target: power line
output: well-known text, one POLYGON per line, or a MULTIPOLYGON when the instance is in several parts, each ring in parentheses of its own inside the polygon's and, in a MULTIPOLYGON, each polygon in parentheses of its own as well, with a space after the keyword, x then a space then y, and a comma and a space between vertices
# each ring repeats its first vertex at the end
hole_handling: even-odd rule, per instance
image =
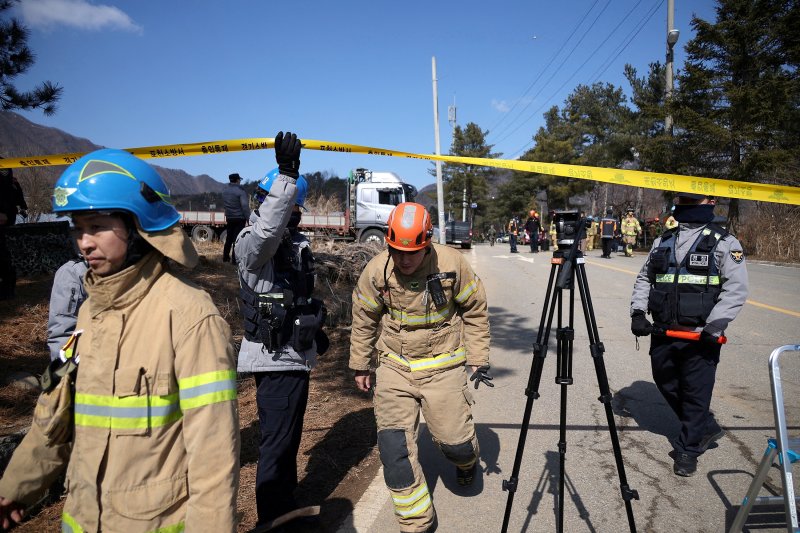
POLYGON ((663 4, 664 0, 661 0, 651 11, 647 17, 640 22, 638 29, 632 30, 633 34, 629 33, 630 38, 622 46, 613 58, 603 64, 605 65, 600 72, 591 77, 593 83, 597 81, 626 48, 630 45, 633 40, 641 31, 663 4))
MULTIPOLYGON (((600 65, 606 65, 601 74, 604 72, 641 31, 647 23, 662 5, 664 0, 661 0, 648 11, 634 28, 623 40, 624 46, 618 51, 615 48, 600 65), (614 52, 618 53, 612 59, 608 59, 614 52), (624 39, 628 39, 627 43, 624 39)), ((498 144, 514 133, 528 121, 532 118, 563 89, 592 58, 591 54, 562 85, 516 128, 494 144, 498 144)), ((598 48, 599 49, 605 45, 613 34, 630 16, 643 0, 640 0, 623 18, 604 40, 598 48)), ((512 157, 526 148, 533 143, 533 139, 524 145, 523 147, 512 153, 512 157)))
POLYGON ((552 55, 547 64, 540 72, 536 78, 527 88, 522 95, 522 96, 517 99, 509 111, 503 114, 500 119, 493 127, 489 129, 490 135, 507 118, 511 115, 514 110, 540 79, 573 36, 582 24, 585 19, 598 3, 601 0, 595 0, 594 2, 584 14, 583 16, 573 29, 569 36, 568 36, 552 55))
MULTIPOLYGON (((592 29, 599 19, 611 4, 611 0, 609 0, 592 22, 588 29, 583 34, 583 35, 564 58, 561 63, 557 68, 551 79, 558 73, 577 48, 589 34, 591 29, 592 29)), ((531 99, 525 107, 521 110, 517 116, 507 127, 511 127, 533 103, 542 91, 546 88, 548 84, 545 84, 531 99)), ((489 137, 493 136, 491 131, 490 131, 489 137)), ((497 133, 498 136, 501 133, 497 133)))

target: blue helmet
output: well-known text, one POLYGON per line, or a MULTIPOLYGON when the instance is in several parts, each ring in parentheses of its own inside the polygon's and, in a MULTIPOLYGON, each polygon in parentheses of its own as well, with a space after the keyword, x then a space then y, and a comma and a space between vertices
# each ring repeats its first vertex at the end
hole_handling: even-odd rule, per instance
POLYGON ((125 151, 113 149, 102 149, 87 154, 70 165, 63 173, 57 182, 52 196, 53 212, 58 213, 78 213, 84 211, 124 211, 134 215, 143 231, 157 232, 171 227, 180 220, 180 215, 170 202, 169 190, 162 179, 153 168, 142 160, 125 151))
MULTIPOLYGON (((259 203, 263 202, 267 195, 272 185, 279 174, 279 168, 274 168, 266 174, 264 178, 259 182, 255 191, 254 192, 254 198, 259 203)), ((296 197, 295 204, 303 208, 308 189, 308 183, 302 175, 296 179, 297 196, 296 197)))

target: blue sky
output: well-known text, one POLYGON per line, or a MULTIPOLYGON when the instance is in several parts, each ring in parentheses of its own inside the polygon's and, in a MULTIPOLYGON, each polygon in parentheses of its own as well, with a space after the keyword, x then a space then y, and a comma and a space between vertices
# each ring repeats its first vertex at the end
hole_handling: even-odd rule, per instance
MULTIPOLYGON (((295 131, 302 138, 343 142, 420 153, 434 153, 431 57, 436 56, 442 153, 447 154, 452 140, 447 107, 456 104, 458 125, 474 122, 489 133, 487 141, 507 158, 517 158, 529 146, 547 108, 560 104, 578 84, 605 81, 627 89, 622 66, 629 62, 643 74, 652 60, 664 62, 667 0, 612 0, 403 2, 186 1, 23 0, 14 10, 31 32, 29 43, 38 58, 33 68, 16 82, 19 89, 29 89, 42 80, 51 80, 65 88, 56 114, 50 118, 37 111, 22 114, 32 121, 57 128, 105 146, 119 148, 255 137, 272 137, 281 129, 295 131)), ((326 171, 343 176, 356 167, 393 171, 418 187, 434 182, 429 162, 373 156, 307 151, 302 154, 301 172, 326 171)), ((265 151, 163 159, 157 163, 226 182, 228 173, 238 172, 247 180, 258 179, 275 166, 273 152, 265 151)), ((682 32, 676 51, 676 68, 684 62, 683 46, 692 36, 689 22, 693 14, 714 21, 714 3, 709 0, 675 0, 675 26, 682 32)))

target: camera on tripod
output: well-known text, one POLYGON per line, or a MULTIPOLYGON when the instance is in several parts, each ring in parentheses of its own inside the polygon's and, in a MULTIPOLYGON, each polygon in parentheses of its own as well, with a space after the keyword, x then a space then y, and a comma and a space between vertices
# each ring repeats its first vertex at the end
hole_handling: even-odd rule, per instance
POLYGON ((566 250, 570 248, 576 240, 581 240, 586 238, 586 222, 582 227, 579 236, 578 233, 581 219, 580 212, 576 210, 556 210, 554 214, 554 222, 556 227, 557 237, 557 245, 559 250, 566 250))

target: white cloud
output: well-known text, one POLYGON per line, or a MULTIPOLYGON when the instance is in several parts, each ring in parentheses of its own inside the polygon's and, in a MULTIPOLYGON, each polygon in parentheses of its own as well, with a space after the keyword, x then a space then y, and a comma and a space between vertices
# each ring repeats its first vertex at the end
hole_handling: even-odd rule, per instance
POLYGON ((510 109, 510 108, 506 101, 504 100, 499 101, 495 99, 492 99, 491 104, 492 108, 499 112, 503 113, 507 113, 510 109))
POLYGON ((25 24, 31 27, 48 28, 55 26, 62 25, 88 30, 119 29, 138 33, 142 33, 142 28, 133 21, 128 15, 118 8, 106 5, 94 5, 85 0, 22 0, 19 6, 20 11, 25 24))

